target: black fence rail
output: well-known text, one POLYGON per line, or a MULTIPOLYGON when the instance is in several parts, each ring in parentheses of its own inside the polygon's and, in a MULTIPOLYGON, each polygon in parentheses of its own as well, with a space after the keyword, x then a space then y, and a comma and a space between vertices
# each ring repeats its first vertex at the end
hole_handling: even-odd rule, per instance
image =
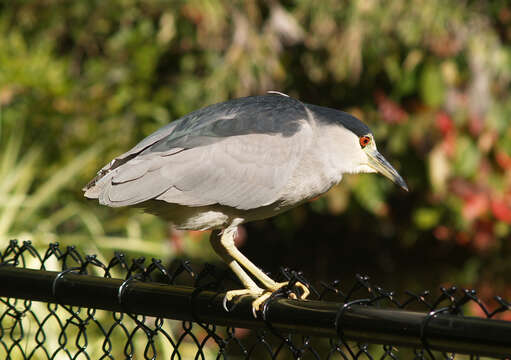
MULTIPOLYGON (((233 281, 229 271, 206 265, 196 273, 187 261, 181 261, 166 267, 158 260, 146 261, 142 258, 130 260, 118 252, 108 263, 100 262, 96 256, 83 256, 72 247, 62 249, 54 243, 41 255, 29 242, 12 241, 0 255, 0 359, 113 359, 120 358, 141 359, 246 359, 399 359, 478 359, 483 356, 506 359, 511 357, 511 322, 495 319, 511 313, 511 303, 499 297, 495 298, 491 311, 480 301, 475 291, 453 287, 440 289, 440 294, 435 297, 428 292, 417 293, 407 292, 402 301, 393 293, 372 285, 367 277, 357 275, 353 284, 343 289, 338 282, 322 283, 319 290, 313 290, 315 300, 301 301, 288 299, 285 292, 274 294, 256 319, 251 315, 251 298, 243 298, 230 305, 229 312, 223 308, 223 296, 228 285, 233 281), (468 304, 477 304, 486 318, 464 316, 468 304), (454 353, 469 355, 462 358, 454 353)), ((292 282, 305 280, 297 273, 282 269, 282 277, 292 282)))

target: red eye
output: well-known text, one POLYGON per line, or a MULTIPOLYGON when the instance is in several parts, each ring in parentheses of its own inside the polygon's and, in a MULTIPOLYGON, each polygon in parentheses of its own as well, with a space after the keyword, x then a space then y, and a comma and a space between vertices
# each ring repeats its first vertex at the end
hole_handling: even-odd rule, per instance
POLYGON ((360 145, 363 149, 364 148, 371 142, 371 138, 368 136, 363 136, 359 138, 360 145))

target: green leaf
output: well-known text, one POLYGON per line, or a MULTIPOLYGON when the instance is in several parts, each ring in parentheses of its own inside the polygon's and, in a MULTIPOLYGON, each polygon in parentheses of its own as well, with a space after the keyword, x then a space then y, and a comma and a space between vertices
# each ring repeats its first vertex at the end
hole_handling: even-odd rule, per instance
POLYGON ((420 78, 420 87, 419 89, 422 100, 428 105, 432 107, 438 107, 443 104, 445 93, 445 86, 440 68, 437 65, 429 63, 430 64, 426 64, 422 70, 420 78))
POLYGON ((441 218, 441 212, 439 208, 428 207, 428 208, 424 207, 416 210, 413 217, 414 221, 418 228, 423 230, 427 230, 437 226, 441 218))
POLYGON ((476 175, 482 155, 479 151, 477 146, 470 137, 466 136, 460 136, 457 142, 456 150, 455 165, 455 169, 456 173, 466 178, 470 178, 476 175))

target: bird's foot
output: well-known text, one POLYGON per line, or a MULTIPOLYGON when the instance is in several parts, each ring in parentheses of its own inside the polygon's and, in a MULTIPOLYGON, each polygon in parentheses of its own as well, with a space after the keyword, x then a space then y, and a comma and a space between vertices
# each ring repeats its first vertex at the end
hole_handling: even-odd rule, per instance
MULTIPOLYGON (((266 291, 261 295, 254 300, 252 304, 252 312, 255 318, 257 316, 257 312, 261 310, 261 308, 268 299, 277 291, 284 287, 289 285, 289 282, 282 282, 280 283, 276 283, 275 287, 271 289, 266 291)), ((300 282, 296 282, 292 285, 301 289, 301 294, 298 294, 291 289, 287 292, 289 298, 294 299, 306 299, 310 293, 310 291, 307 286, 300 282)))
MULTIPOLYGON (((303 300, 307 298, 310 294, 310 291, 308 287, 304 284, 298 281, 294 282, 293 287, 298 287, 301 291, 301 295, 296 293, 293 289, 289 289, 288 297, 292 299, 299 299, 303 300)), ((271 289, 272 292, 276 291, 284 287, 289 285, 289 282, 283 282, 279 283, 276 283, 276 287, 273 289, 271 289)))
MULTIPOLYGON (((231 290, 227 292, 223 300, 223 306, 226 311, 230 311, 229 310, 226 304, 236 297, 249 295, 256 299, 252 302, 252 312, 255 318, 257 318, 257 312, 260 311, 262 306, 275 292, 280 290, 284 287, 289 285, 289 282, 282 282, 280 283, 276 283, 272 289, 264 290, 258 287, 254 288, 250 288, 235 290, 231 290)), ((292 299, 306 299, 310 293, 310 291, 307 286, 300 282, 295 282, 293 285, 301 290, 301 294, 298 294, 294 291, 290 289, 288 292, 288 297, 292 299)))
POLYGON ((229 310, 226 304, 236 297, 248 295, 257 298, 261 297, 264 293, 266 291, 258 287, 254 287, 256 288, 244 288, 246 289, 233 290, 227 291, 225 296, 223 300, 223 306, 226 311, 230 311, 229 310))

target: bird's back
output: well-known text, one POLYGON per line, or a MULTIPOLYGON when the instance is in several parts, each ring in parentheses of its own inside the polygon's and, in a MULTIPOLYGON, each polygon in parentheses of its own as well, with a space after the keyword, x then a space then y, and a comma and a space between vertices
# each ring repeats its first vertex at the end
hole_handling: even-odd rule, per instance
POLYGON ((264 207, 278 200, 280 190, 288 181, 304 152, 310 144, 310 128, 306 111, 302 103, 292 98, 280 95, 266 95, 236 99, 203 108, 173 122, 144 139, 132 149, 106 165, 84 189, 86 198, 98 198, 101 204, 115 207, 136 205, 152 200, 157 200, 180 205, 197 207, 217 204, 242 210, 264 207))

